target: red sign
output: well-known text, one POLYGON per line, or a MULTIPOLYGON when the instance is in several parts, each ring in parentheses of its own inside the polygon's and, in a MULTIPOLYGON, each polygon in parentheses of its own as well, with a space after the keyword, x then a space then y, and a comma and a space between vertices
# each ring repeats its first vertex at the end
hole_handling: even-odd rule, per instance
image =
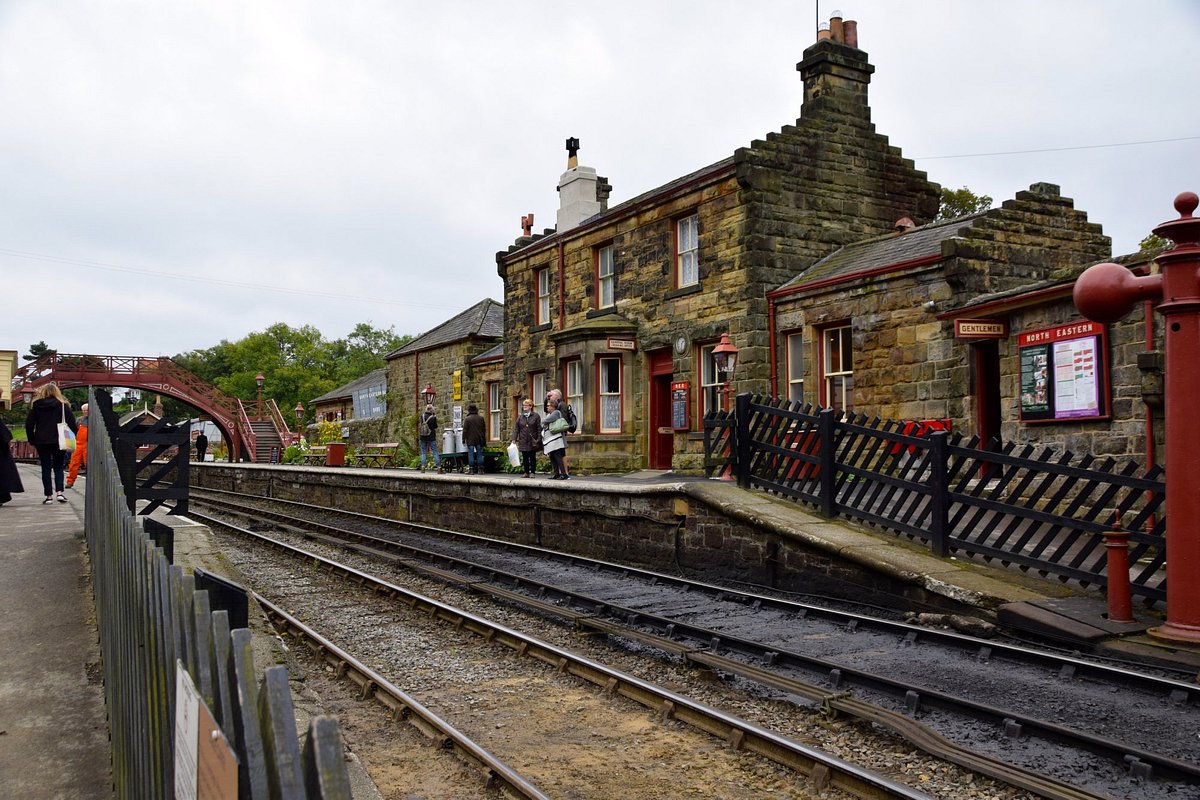
POLYGON ((1105 330, 1103 323, 1089 321, 1077 322, 1020 334, 1018 342, 1019 346, 1046 343, 1103 334, 1105 330))

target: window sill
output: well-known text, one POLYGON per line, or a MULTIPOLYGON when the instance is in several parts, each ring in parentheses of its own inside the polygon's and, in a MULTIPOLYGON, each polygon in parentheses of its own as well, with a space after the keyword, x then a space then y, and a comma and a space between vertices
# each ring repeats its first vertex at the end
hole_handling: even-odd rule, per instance
POLYGON ((693 294, 698 293, 702 290, 702 286, 699 282, 688 286, 676 288, 668 291, 664 294, 664 299, 672 299, 693 294))

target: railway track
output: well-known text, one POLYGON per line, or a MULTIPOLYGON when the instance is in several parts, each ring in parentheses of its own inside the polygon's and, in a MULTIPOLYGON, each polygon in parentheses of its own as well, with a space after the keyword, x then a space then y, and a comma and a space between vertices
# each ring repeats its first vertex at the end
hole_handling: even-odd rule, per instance
MULTIPOLYGON (((1192 796, 1200 777, 1186 747, 1181 757, 1076 729, 1062 722, 956 695, 931 685, 929 672, 948 673, 941 663, 950 658, 976 666, 970 674, 990 676, 988 691, 995 691, 995 672, 1032 671, 1061 707, 1072 708, 1112 691, 1135 692, 1161 735, 1166 717, 1177 717, 1185 727, 1196 723, 1196 687, 1180 681, 1037 651, 714 586, 489 539, 271 500, 287 511, 252 510, 255 520, 305 528, 304 535, 400 562, 409 570, 563 619, 578 628, 634 642, 703 668, 749 681, 823 708, 826 713, 846 715, 889 729, 936 756, 1047 798, 1192 796), (892 674, 900 661, 915 665, 926 681, 920 684, 863 666, 882 659, 892 674), (800 653, 795 645, 818 642, 819 655, 800 653), (1042 768, 1021 765, 1019 755, 1030 753, 1042 768), (977 730, 963 734, 961 718, 968 718, 977 730), (1071 699, 1082 684, 1087 699, 1071 699), (334 530, 326 526, 330 519, 343 520, 334 530), (1077 780, 1061 780, 1064 770, 1077 780)), ((204 491, 192 497, 234 513, 252 498, 204 491)))
MULTIPOLYGON (((672 691, 471 613, 250 530, 236 529, 239 533, 296 559, 307 567, 319 564, 321 570, 404 608, 423 621, 439 623, 451 631, 472 635, 485 644, 503 646, 519 656, 550 668, 551 673, 576 678, 603 689, 603 695, 631 701, 653 712, 659 719, 686 726, 713 737, 720 749, 760 756, 806 778, 804 794, 787 793, 785 797, 843 797, 918 800, 930 800, 928 794, 795 741, 672 691)), ((357 686, 362 699, 374 699, 395 715, 407 718, 442 748, 449 749, 483 773, 486 785, 510 797, 539 798, 548 796, 530 779, 444 718, 423 705, 354 656, 261 595, 255 595, 280 630, 299 638, 338 674, 357 686)), ((558 695, 549 696, 543 682, 532 701, 554 705, 581 703, 576 699, 565 701, 558 695)), ((568 722, 574 736, 599 736, 573 717, 568 722)), ((472 704, 478 700, 484 681, 471 680, 472 704)), ((207 517, 209 525, 234 530, 230 523, 207 517)), ((573 791, 558 796, 585 797, 604 796, 573 791)))

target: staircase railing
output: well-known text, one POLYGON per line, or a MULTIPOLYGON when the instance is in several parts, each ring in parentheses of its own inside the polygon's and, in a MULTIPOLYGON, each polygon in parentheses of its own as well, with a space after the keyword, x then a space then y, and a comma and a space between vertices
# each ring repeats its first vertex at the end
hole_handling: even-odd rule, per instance
POLYGON ((266 402, 270 418, 277 434, 284 448, 298 443, 299 434, 292 432, 289 428, 281 412, 273 398, 268 398, 266 402))
MULTIPOLYGON (((250 461, 256 461, 257 445, 257 437, 243 403, 240 399, 237 402, 238 413, 237 422, 237 427, 250 461)), ((237 458, 231 455, 231 458, 237 458)))

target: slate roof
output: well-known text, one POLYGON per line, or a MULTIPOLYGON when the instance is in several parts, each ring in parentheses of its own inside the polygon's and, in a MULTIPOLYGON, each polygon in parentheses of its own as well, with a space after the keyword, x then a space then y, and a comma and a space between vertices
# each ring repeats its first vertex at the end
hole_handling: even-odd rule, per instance
POLYGON ((519 239, 516 244, 502 254, 505 258, 535 244, 543 245, 552 240, 561 233, 575 234, 585 227, 608 218, 615 218, 625 214, 628 210, 656 197, 664 197, 692 182, 703 179, 712 174, 718 173, 734 164, 734 156, 729 156, 714 163, 661 185, 582 220, 578 225, 561 232, 553 228, 546 229, 545 233, 519 239))
POLYGON ((893 233, 844 246, 825 258, 820 260, 779 288, 788 288, 833 279, 940 255, 943 242, 953 238, 982 218, 986 212, 979 213, 924 225, 903 234, 893 233))
POLYGON ((388 360, 469 339, 501 339, 504 333, 504 305, 488 298, 409 342, 384 357, 388 360))
POLYGON ((378 368, 344 385, 311 400, 310 404, 325 402, 337 399, 352 397, 360 389, 370 386, 386 384, 386 368, 378 368))
POLYGON ((504 352, 504 344, 502 342, 470 359, 469 363, 474 364, 487 362, 502 359, 504 352))

